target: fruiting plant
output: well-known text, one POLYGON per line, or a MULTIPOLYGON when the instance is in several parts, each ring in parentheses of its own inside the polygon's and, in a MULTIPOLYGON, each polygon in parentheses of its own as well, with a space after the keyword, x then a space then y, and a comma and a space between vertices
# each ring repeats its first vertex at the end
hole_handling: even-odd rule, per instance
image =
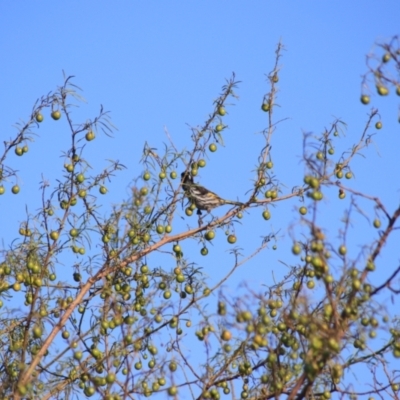
MULTIPOLYGON (((0 156, 0 201, 10 193, 24 195, 23 173, 12 166, 28 149, 27 144, 48 121, 42 115, 49 115, 68 131, 70 144, 59 167, 61 174, 55 186, 42 185, 40 209, 19 222, 15 241, 2 247, 0 255, 0 393, 3 399, 99 398, 108 400, 154 398, 238 399, 325 399, 366 394, 380 398, 397 398, 400 379, 399 368, 391 361, 400 358, 400 319, 377 301, 381 296, 390 297, 398 306, 400 267, 392 268, 381 261, 386 245, 399 228, 400 207, 390 211, 375 194, 364 194, 352 187, 359 172, 353 161, 357 155, 368 156, 371 131, 383 128, 378 110, 371 109, 360 137, 353 139, 347 152, 334 152, 346 124, 336 119, 319 135, 303 134, 303 155, 304 175, 291 190, 274 174, 280 163, 279 147, 272 144, 280 123, 274 122, 278 83, 284 80, 279 63, 283 47, 278 44, 274 68, 268 75, 268 89, 256 111, 266 120, 262 144, 250 167, 253 180, 239 202, 221 205, 209 211, 190 197, 190 184, 198 187, 202 171, 212 168, 217 149, 230 129, 225 121, 233 111, 229 104, 236 99, 237 83, 233 74, 218 96, 206 121, 192 132, 192 148, 183 150, 174 143, 157 153, 147 144, 128 199, 105 207, 115 174, 125 167, 117 161, 102 170, 89 169, 86 148, 97 145, 95 137, 114 130, 107 112, 101 108, 98 115, 81 123, 71 122, 71 104, 79 98, 70 77, 55 91, 37 101, 27 122, 21 125, 0 156), (349 215, 357 207, 357 199, 363 199, 373 215, 361 229, 370 229, 374 239, 354 249, 348 239, 353 229, 349 215), (291 238, 286 260, 277 266, 286 272, 271 284, 264 284, 266 265, 261 256, 285 244, 281 230, 291 238), (260 260, 258 279, 263 286, 226 290, 233 273, 252 259, 260 260), (322 213, 326 198, 346 210, 338 234, 330 234, 322 213), (293 212, 293 222, 289 227, 279 226, 278 210, 287 203, 293 212), (359 368, 364 368, 369 389, 360 388, 348 377, 356 375, 359 368), (251 253, 240 247, 243 231, 255 245, 251 253), (221 259, 212 258, 218 248, 227 250, 223 266, 231 266, 224 272, 221 259), (250 218, 260 220, 264 237, 256 236, 250 218), (222 277, 212 285, 207 275, 218 270, 222 277), (196 182, 179 181, 181 170, 189 174, 196 182), (190 355, 191 348, 201 349, 195 358, 190 355), (379 271, 379 285, 374 271, 379 271)), ((400 69, 400 47, 396 38, 384 46, 377 70, 371 68, 364 80, 361 102, 369 105, 374 99, 366 84, 371 71, 380 96, 400 86, 384 69, 394 63, 400 69)), ((203 189, 199 193, 214 202, 216 195, 203 189)), ((230 134, 228 141, 244 139, 230 134)))
POLYGON ((60 119, 62 114, 61 113, 59 110, 55 110, 51 112, 51 116, 54 120, 58 120, 60 119))

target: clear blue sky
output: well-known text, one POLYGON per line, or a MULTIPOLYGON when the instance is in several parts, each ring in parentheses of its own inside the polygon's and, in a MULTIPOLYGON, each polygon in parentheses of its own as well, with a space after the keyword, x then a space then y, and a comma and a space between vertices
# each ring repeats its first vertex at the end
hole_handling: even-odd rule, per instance
MULTIPOLYGON (((97 1, 41 2, 4 1, 0 3, 1 99, 1 141, 7 140, 16 132, 12 125, 21 118, 26 120, 36 99, 62 84, 62 71, 75 76, 74 83, 81 87, 87 102, 75 113, 83 118, 93 117, 102 103, 119 130, 113 139, 99 137, 89 146, 88 153, 94 166, 100 168, 106 159, 118 159, 128 167, 110 187, 109 197, 105 197, 104 210, 128 196, 130 181, 143 170, 138 163, 145 140, 161 151, 165 139, 164 126, 168 129, 175 143, 180 147, 189 146, 190 131, 186 125, 196 126, 205 120, 221 87, 234 71, 241 82, 237 91, 240 99, 230 108, 226 120, 230 128, 225 135, 226 147, 210 158, 208 165, 199 178, 203 184, 227 198, 243 199, 250 186, 262 139, 257 133, 266 126, 266 114, 260 111, 261 100, 268 89, 265 76, 273 67, 275 46, 280 39, 286 48, 281 61, 277 118, 290 118, 280 125, 273 141, 275 172, 290 191, 293 186, 302 182, 304 167, 299 163, 302 152, 302 131, 321 133, 336 116, 348 124, 347 136, 338 143, 338 151, 346 149, 360 136, 370 108, 359 103, 362 74, 366 71, 365 58, 377 40, 383 40, 400 33, 398 1, 234 1, 170 1, 97 1)), ((64 163, 61 151, 68 143, 65 126, 45 115, 47 125, 42 125, 28 154, 21 158, 11 156, 7 162, 20 171, 21 196, 11 196, 9 182, 8 195, 0 198, 1 239, 7 245, 16 234, 27 202, 32 213, 39 205, 38 185, 43 176, 55 185, 64 163)), ((354 165, 355 187, 381 197, 390 210, 398 204, 400 126, 397 122, 398 98, 381 99, 374 95, 372 104, 380 109, 384 127, 366 153, 367 159, 359 158, 354 165)), ((278 260, 293 261, 285 252, 291 247, 285 227, 299 216, 293 210, 299 203, 292 201, 286 205, 279 205, 273 219, 266 223, 257 216, 249 216, 256 238, 277 229, 283 238, 277 252, 269 250, 236 275, 231 287, 232 293, 241 280, 271 282, 271 269, 278 277, 285 272, 278 260)), ((326 222, 332 215, 332 226, 338 227, 346 203, 336 210, 336 194, 332 191, 325 202, 326 222)), ((248 252, 255 244, 245 225, 237 230, 245 235, 239 243, 248 252)), ((215 281, 227 271, 221 261, 221 270, 204 263, 205 270, 215 281)), ((399 257, 395 252, 387 254, 388 260, 399 257)), ((337 231, 332 229, 331 238, 337 238, 337 231)))

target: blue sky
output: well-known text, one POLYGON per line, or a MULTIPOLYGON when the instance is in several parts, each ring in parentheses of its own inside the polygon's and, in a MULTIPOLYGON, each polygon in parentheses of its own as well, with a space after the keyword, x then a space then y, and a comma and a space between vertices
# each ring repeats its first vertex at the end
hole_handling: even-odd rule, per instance
MULTIPOLYGON (((144 169, 138 164, 145 141, 161 151, 166 128, 179 148, 190 145, 190 126, 200 125, 212 110, 212 105, 226 79, 234 72, 241 83, 237 89, 238 99, 226 118, 229 128, 225 134, 226 147, 211 156, 199 179, 201 183, 225 197, 243 199, 251 184, 262 139, 257 133, 266 127, 266 114, 260 110, 263 95, 269 90, 265 76, 273 67, 275 46, 281 40, 285 47, 281 64, 277 119, 289 118, 280 124, 273 141, 272 154, 276 173, 289 191, 293 186, 302 182, 304 168, 300 161, 302 150, 302 131, 320 133, 337 117, 348 123, 347 136, 338 142, 337 154, 351 146, 362 132, 370 108, 360 105, 361 75, 366 71, 365 57, 373 48, 374 43, 399 33, 398 1, 300 1, 296 2, 246 1, 169 1, 162 2, 112 1, 29 2, 0 2, 1 100, 1 141, 8 140, 15 132, 13 125, 21 118, 26 120, 36 99, 62 84, 62 71, 75 76, 74 83, 81 87, 88 103, 73 112, 82 119, 93 117, 101 104, 111 112, 112 120, 118 129, 113 139, 98 137, 88 148, 88 157, 95 168, 103 167, 105 159, 117 159, 127 166, 110 186, 110 192, 103 205, 105 214, 110 204, 119 202, 129 194, 129 183, 144 169)), ((9 183, 8 195, 0 198, 2 228, 0 238, 7 244, 15 237, 27 203, 32 213, 40 205, 38 186, 42 176, 54 184, 65 162, 60 153, 68 144, 66 127, 45 114, 46 119, 28 153, 22 158, 10 156, 8 162, 19 171, 20 196, 11 196, 9 183)), ((399 176, 398 151, 400 147, 400 126, 397 121, 399 97, 378 98, 372 86, 372 105, 380 109, 384 127, 371 147, 364 152, 369 158, 359 158, 354 162, 355 188, 381 197, 391 211, 398 203, 398 182, 394 178, 399 176)), ((299 204, 293 201, 285 205, 278 205, 275 218, 267 223, 254 214, 247 219, 257 238, 271 230, 280 230, 282 241, 276 252, 269 250, 235 276, 230 287, 233 292, 243 279, 253 282, 270 281, 272 268, 277 277, 283 273, 279 260, 294 261, 285 253, 291 247, 285 227, 299 216, 292 210, 299 204)), ((335 240, 346 203, 336 208, 336 194, 332 191, 324 202, 326 215, 320 215, 332 228, 331 237, 335 240)), ((249 224, 238 229, 239 244, 248 252, 255 246, 248 232, 249 224)), ((216 281, 227 271, 205 264, 205 271, 216 281)), ((388 245, 387 260, 399 258, 388 245)), ((368 231, 368 223, 357 219, 357 224, 368 231)), ((354 243, 357 252, 363 236, 358 236, 354 243)), ((366 206, 369 214, 373 207, 366 206)))
MULTIPOLYGON (((300 130, 316 131, 329 123, 333 116, 340 117, 357 129, 362 124, 366 111, 357 101, 360 91, 360 75, 365 71, 364 60, 376 40, 394 35, 397 27, 396 2, 366 1, 362 3, 332 2, 303 2, 279 3, 255 1, 250 4, 246 2, 152 2, 144 4, 137 2, 84 2, 54 3, 46 2, 36 3, 3 2, 0 6, 2 34, 0 41, 3 59, 0 81, 4 100, 2 107, 4 136, 13 123, 26 115, 35 99, 53 89, 62 82, 62 69, 69 75, 76 75, 75 83, 82 87, 89 104, 84 115, 94 112, 101 103, 112 112, 113 121, 120 131, 109 151, 114 157, 123 160, 134 173, 144 138, 157 146, 165 139, 163 128, 167 127, 173 137, 185 143, 189 135, 185 124, 196 125, 202 122, 208 114, 212 102, 224 81, 234 71, 241 83, 238 93, 241 99, 231 116, 235 124, 231 134, 242 139, 228 142, 232 153, 242 149, 243 137, 253 139, 255 133, 264 127, 265 116, 257 113, 261 99, 267 88, 264 75, 272 66, 276 43, 281 39, 287 50, 283 56, 279 99, 281 107, 277 116, 291 118, 284 126, 285 134, 298 135, 300 130)), ((247 146, 245 156, 252 157, 251 146, 247 146)))

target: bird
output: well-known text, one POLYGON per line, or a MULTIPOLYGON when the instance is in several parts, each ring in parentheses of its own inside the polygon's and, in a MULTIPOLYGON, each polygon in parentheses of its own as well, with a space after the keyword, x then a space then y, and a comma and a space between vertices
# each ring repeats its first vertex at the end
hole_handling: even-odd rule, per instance
POLYGON ((202 210, 209 212, 214 208, 227 204, 237 206, 243 206, 244 204, 240 202, 232 201, 223 199, 216 194, 202 186, 198 184, 194 183, 192 175, 188 171, 182 173, 181 176, 182 187, 184 191, 187 198, 196 206, 197 210, 197 214, 200 215, 202 210))

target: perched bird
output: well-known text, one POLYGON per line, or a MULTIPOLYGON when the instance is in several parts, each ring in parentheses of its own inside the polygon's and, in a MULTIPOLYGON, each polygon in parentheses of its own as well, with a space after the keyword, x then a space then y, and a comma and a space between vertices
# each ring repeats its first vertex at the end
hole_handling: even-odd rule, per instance
POLYGON ((188 172, 181 173, 182 187, 184 191, 187 198, 196 206, 197 210, 197 214, 201 215, 201 210, 204 210, 208 212, 214 208, 226 204, 238 206, 242 206, 243 203, 234 201, 226 200, 221 198, 216 194, 202 186, 194 183, 192 175, 188 172))

